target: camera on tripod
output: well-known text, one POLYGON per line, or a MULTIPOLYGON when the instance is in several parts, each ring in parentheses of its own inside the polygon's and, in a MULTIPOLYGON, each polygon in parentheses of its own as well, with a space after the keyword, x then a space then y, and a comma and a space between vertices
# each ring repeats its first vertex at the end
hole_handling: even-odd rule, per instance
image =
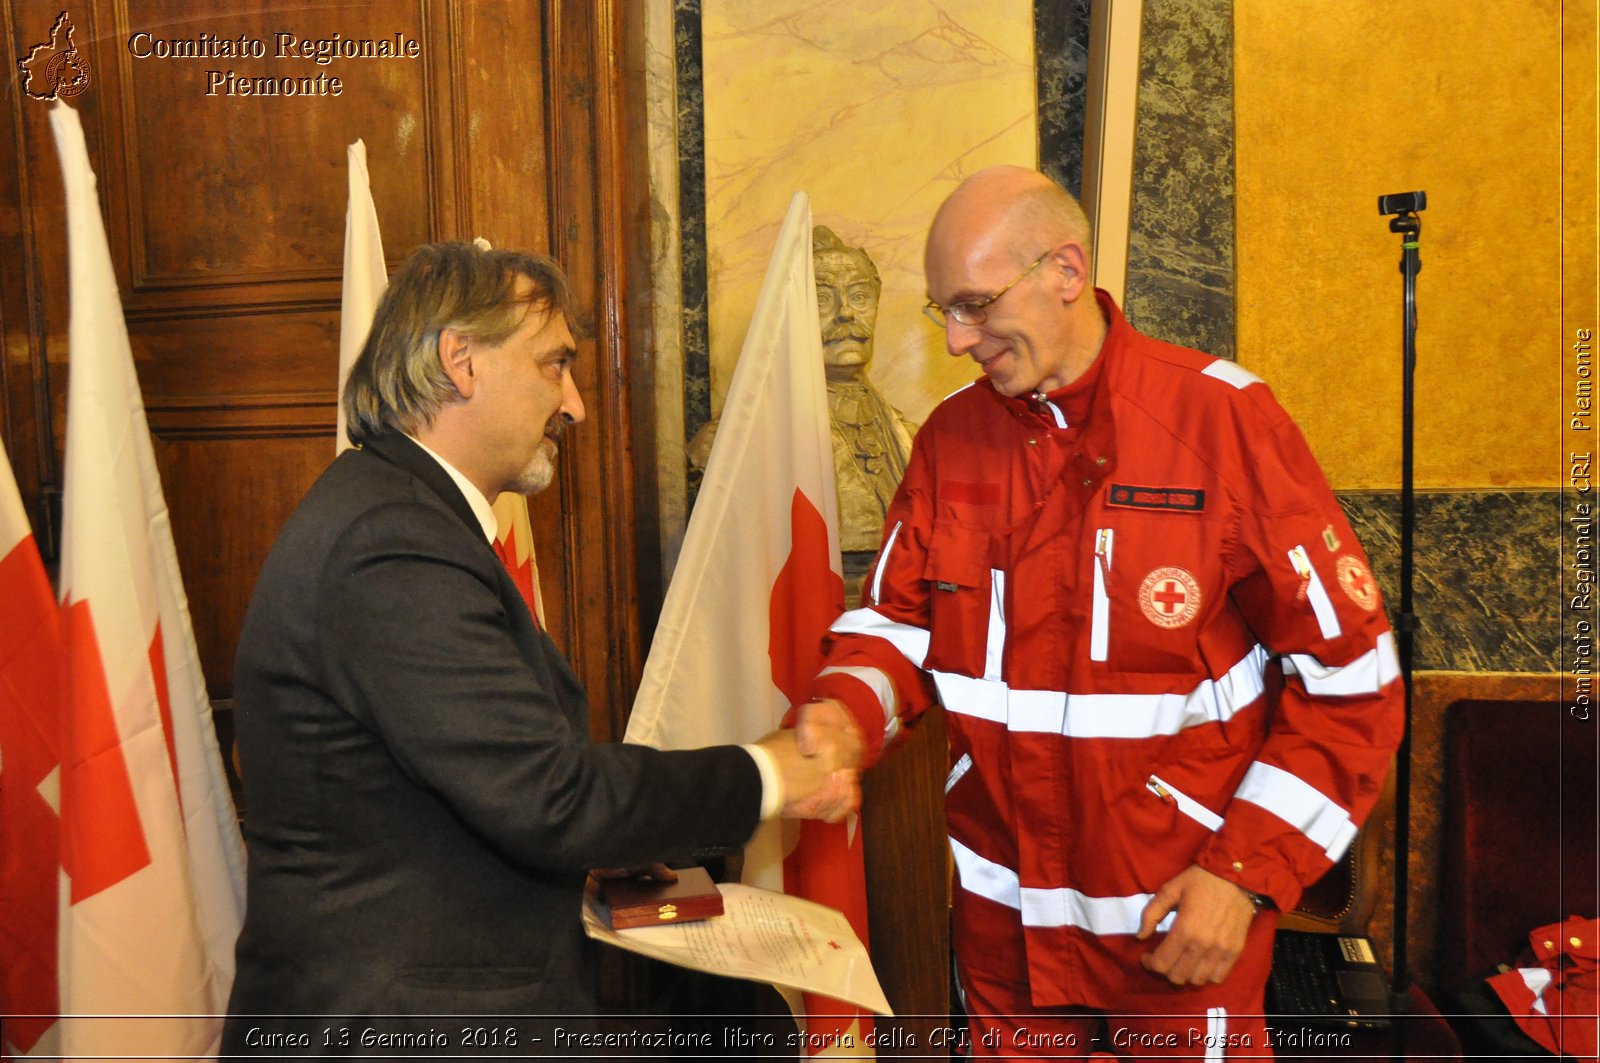
POLYGON ((1426 195, 1424 191, 1409 192, 1380 196, 1378 200, 1378 212, 1385 215, 1409 213, 1424 210, 1426 206, 1426 195))

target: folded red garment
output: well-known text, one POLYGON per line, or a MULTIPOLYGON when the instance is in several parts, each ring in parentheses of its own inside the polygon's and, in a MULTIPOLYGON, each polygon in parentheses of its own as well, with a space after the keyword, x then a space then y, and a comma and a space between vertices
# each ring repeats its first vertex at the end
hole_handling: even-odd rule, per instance
POLYGON ((1530 933, 1531 960, 1539 966, 1525 966, 1488 978, 1488 982, 1523 1032, 1553 1054, 1600 1063, 1600 954, 1600 919, 1571 916, 1566 921, 1537 928, 1530 933))

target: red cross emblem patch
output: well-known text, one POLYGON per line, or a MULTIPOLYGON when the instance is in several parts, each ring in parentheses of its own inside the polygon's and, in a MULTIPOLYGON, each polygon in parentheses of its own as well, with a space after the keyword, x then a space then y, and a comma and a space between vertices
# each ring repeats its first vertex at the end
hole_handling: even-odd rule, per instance
POLYGON ((1177 567, 1167 566, 1155 569, 1147 575, 1140 587, 1139 599, 1142 612, 1153 623, 1162 628, 1176 628, 1188 624, 1198 613, 1202 597, 1198 582, 1185 570, 1177 567))
POLYGON ((1359 606, 1368 611, 1375 611, 1379 604, 1378 589, 1372 574, 1363 562, 1355 556, 1346 554, 1339 557, 1336 562, 1336 574, 1339 585, 1346 595, 1359 606))

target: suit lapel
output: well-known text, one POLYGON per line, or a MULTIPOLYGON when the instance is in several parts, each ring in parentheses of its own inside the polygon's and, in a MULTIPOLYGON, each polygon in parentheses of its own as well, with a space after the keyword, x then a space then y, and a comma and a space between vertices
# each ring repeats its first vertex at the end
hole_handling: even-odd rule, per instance
POLYGON ((554 682, 557 687, 556 700, 578 733, 587 733, 586 696, 581 683, 552 639, 534 620, 520 592, 483 535, 482 527, 459 488, 437 461, 403 433, 390 430, 363 444, 362 449, 414 476, 436 494, 470 531, 473 539, 488 549, 493 558, 500 597, 514 628, 514 635, 530 663, 544 671, 547 682, 554 682))
POLYGON ((363 444, 362 449, 406 471, 418 479, 437 495, 473 534, 474 538, 485 542, 482 527, 467 500, 445 469, 410 438, 398 431, 387 431, 363 444))

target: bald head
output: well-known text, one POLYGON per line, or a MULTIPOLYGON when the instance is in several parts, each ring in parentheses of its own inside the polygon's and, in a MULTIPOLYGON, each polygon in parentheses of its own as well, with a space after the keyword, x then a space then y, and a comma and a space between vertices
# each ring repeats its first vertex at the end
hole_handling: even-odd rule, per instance
POLYGON ((940 206, 929 229, 928 254, 932 254, 937 242, 942 250, 969 247, 980 238, 998 245, 1019 268, 1046 250, 1066 241, 1080 244, 1087 259, 1092 251, 1090 224, 1077 200, 1043 173, 1022 167, 1002 165, 983 169, 965 179, 940 206))
POLYGON ((962 182, 942 204, 931 223, 924 257, 930 309, 944 322, 947 348, 952 355, 972 357, 999 393, 1012 396, 1064 387, 1079 376, 1095 360, 1106 333, 1106 321, 1094 298, 1091 278, 1089 222, 1074 197, 1041 173, 1014 166, 998 166, 979 171, 962 182))

